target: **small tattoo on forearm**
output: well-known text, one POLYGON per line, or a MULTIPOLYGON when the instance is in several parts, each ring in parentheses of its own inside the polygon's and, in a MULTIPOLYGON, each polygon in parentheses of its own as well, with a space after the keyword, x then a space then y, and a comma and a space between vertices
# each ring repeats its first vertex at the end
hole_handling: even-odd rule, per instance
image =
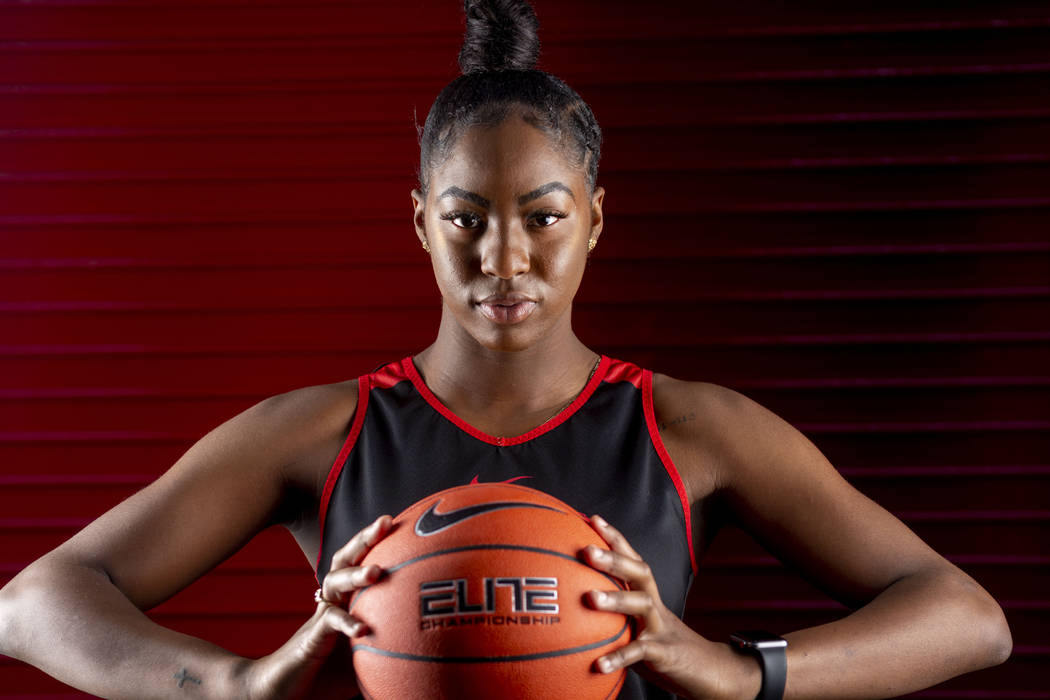
POLYGON ((182 689, 187 682, 200 686, 202 683, 201 679, 190 676, 186 668, 182 668, 178 673, 174 674, 173 678, 178 681, 178 687, 182 689))
POLYGON ((658 431, 663 432, 666 428, 683 423, 696 420, 697 417, 695 411, 681 415, 669 421, 663 422, 658 425, 658 431))

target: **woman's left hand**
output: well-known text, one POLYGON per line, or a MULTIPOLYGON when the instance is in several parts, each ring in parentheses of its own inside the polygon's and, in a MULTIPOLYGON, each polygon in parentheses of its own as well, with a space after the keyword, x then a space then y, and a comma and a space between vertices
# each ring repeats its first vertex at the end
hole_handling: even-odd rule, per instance
POLYGON ((597 659, 596 666, 602 673, 612 673, 636 664, 635 670, 651 682, 684 697, 695 698, 754 698, 760 689, 760 672, 756 661, 732 650, 728 644, 714 643, 697 634, 663 604, 655 579, 650 568, 631 546, 623 535, 596 514, 590 519, 610 547, 611 552, 592 545, 584 549, 585 560, 593 567, 625 582, 629 590, 605 591, 590 591, 590 604, 598 610, 618 612, 633 617, 636 622, 636 638, 628 644, 597 659))

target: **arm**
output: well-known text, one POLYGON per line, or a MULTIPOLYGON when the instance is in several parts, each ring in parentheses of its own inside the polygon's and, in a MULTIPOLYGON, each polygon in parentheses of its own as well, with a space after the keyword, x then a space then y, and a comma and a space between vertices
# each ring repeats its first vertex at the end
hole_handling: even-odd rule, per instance
MULTIPOLYGON (((723 499, 732 518, 770 550, 855 611, 841 620, 789 634, 787 698, 873 698, 894 696, 927 687, 959 674, 1003 662, 1011 652, 1010 634, 1000 607, 976 582, 927 546, 896 518, 849 485, 809 440, 776 415, 736 392, 710 384, 677 382, 664 377, 655 386, 657 413, 669 426, 662 436, 695 501, 713 492, 723 499), (702 415, 703 420, 673 422, 678 415, 702 415)), ((640 648, 623 650, 633 656, 619 662, 643 660, 666 684, 698 697, 716 696, 754 698, 760 681, 757 662, 729 651, 726 644, 708 642, 636 599, 621 602, 660 631, 668 646, 642 633, 640 648), (704 673, 704 669, 721 669, 721 676, 704 673)), ((648 586, 644 562, 618 542, 616 566, 642 590, 648 586)), ((607 535, 615 543, 618 532, 607 535)))
MULTIPOLYGON (((321 605, 290 643, 261 662, 249 662, 209 643, 164 628, 150 621, 141 611, 157 605, 227 558, 263 528, 287 519, 288 495, 302 460, 314 458, 320 446, 338 442, 356 405, 356 384, 309 388, 264 401, 206 435, 157 481, 110 510, 64 544, 29 566, 0 591, 0 651, 35 665, 59 679, 100 696, 118 698, 159 698, 176 697, 227 698, 248 696, 248 683, 262 680, 272 688, 282 688, 306 666, 317 667, 332 650, 339 635, 361 633, 353 620, 336 606, 321 605)), ((350 569, 325 587, 333 597, 376 573, 350 569)), ((370 542, 383 533, 378 525, 370 535, 370 542)))

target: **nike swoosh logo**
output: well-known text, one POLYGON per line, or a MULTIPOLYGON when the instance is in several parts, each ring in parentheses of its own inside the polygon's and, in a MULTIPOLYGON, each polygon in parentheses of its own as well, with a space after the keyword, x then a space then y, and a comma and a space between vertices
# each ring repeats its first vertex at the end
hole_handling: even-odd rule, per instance
MULTIPOLYGON (((498 483, 513 483, 519 480, 525 479, 532 478, 531 476, 517 476, 498 483)), ((470 485, 475 485, 479 483, 479 476, 476 474, 470 482, 469 481, 470 485)))
POLYGON ((435 512, 440 501, 433 504, 420 516, 415 525, 414 530, 417 535, 425 537, 432 535, 447 529, 467 519, 489 512, 510 508, 536 508, 561 512, 559 509, 544 505, 522 502, 491 502, 468 506, 444 513, 435 512))

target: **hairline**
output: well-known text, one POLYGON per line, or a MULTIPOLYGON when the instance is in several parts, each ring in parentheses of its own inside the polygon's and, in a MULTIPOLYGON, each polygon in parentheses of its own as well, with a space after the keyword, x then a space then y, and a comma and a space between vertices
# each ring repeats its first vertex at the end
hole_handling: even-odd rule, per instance
MULTIPOLYGON (((485 105, 503 109, 507 112, 496 122, 477 122, 461 121, 462 117, 450 119, 449 134, 454 133, 457 125, 462 125, 462 130, 452 142, 444 143, 438 142, 437 147, 430 153, 442 156, 431 160, 431 172, 451 157, 455 146, 469 129, 477 127, 486 128, 498 128, 516 113, 524 122, 541 132, 555 145, 564 148, 567 142, 571 143, 572 139, 560 129, 550 129, 543 122, 539 111, 535 107, 517 99, 510 99, 485 105)), ((567 159, 572 166, 582 169, 588 196, 592 196, 597 187, 597 179, 591 183, 589 159, 594 157, 594 153, 585 147, 570 149, 583 152, 581 157, 567 159)), ((429 189, 429 177, 424 181, 422 169, 424 164, 420 163, 419 182, 421 192, 426 195, 429 189)), ((466 117, 474 117, 482 106, 478 107, 466 117)), ((422 147, 422 131, 417 127, 420 138, 420 147, 422 147)))

